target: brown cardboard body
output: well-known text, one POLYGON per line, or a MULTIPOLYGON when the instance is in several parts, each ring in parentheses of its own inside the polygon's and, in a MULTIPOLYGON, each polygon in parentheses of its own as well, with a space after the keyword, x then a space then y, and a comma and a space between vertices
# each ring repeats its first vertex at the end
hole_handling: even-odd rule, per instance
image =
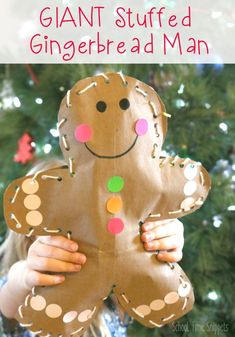
POLYGON ((68 166, 56 168, 40 173, 35 177, 22 178, 15 181, 9 186, 4 196, 5 218, 10 228, 21 233, 37 235, 48 235, 48 229, 52 235, 59 233, 65 235, 71 231, 72 239, 78 242, 80 251, 87 255, 87 262, 80 273, 66 275, 66 279, 63 284, 52 287, 37 287, 21 306, 18 317, 19 321, 28 324, 29 329, 43 335, 65 335, 82 334, 98 311, 103 299, 113 290, 119 301, 127 312, 141 323, 150 327, 162 326, 182 316, 192 308, 194 297, 191 285, 187 277, 177 264, 171 265, 158 261, 154 253, 146 252, 140 239, 140 222, 181 217, 194 211, 201 206, 207 195, 210 185, 210 179, 205 169, 199 164, 192 161, 178 158, 160 158, 160 151, 166 132, 167 124, 163 104, 152 88, 130 77, 123 77, 117 74, 107 74, 108 82, 101 76, 86 79, 78 82, 62 102, 59 115, 60 129, 60 144, 68 166), (34 194, 41 199, 41 204, 37 211, 43 216, 40 225, 33 226, 26 222, 29 211, 24 205, 27 195, 22 185, 27 178, 36 181, 39 187, 34 194), (78 143, 74 135, 76 127, 84 123, 92 125, 93 135, 87 143, 78 143), (116 216, 122 220, 125 228, 115 236, 106 229, 110 219, 116 216), (107 202, 113 195, 118 195, 122 201, 122 208, 118 214, 111 214, 107 209, 107 202), (113 194, 108 188, 108 180, 114 176, 119 176, 125 181, 122 190, 113 194), (135 133, 135 122, 143 117, 148 122, 148 132, 142 136, 135 133), (61 308, 61 314, 54 318, 47 316, 51 304, 61 308), (128 98, 131 107, 124 111, 118 106, 122 98, 128 98), (102 113, 96 111, 96 103, 101 100, 107 104, 107 110, 102 113), (188 179, 185 169, 189 165, 195 168, 196 174, 192 179, 188 179), (41 296, 44 300, 41 310, 35 310, 33 303, 41 296), (190 197, 186 185, 190 187, 190 181, 195 181, 191 185, 197 185, 196 189, 190 197), (64 317, 72 311, 76 317, 68 323, 64 317), (189 198, 195 200, 189 205, 183 201, 189 198), (13 202, 14 197, 18 187, 17 196, 13 202))

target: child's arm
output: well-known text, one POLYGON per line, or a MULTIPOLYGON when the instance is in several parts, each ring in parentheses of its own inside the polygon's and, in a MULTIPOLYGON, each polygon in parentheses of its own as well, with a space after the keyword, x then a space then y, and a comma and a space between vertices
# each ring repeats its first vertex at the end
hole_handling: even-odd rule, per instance
POLYGON ((85 255, 77 252, 78 244, 62 236, 46 236, 44 237, 39 237, 29 248, 27 259, 16 262, 10 269, 8 274, 7 281, 0 290, 0 312, 6 317, 10 319, 14 318, 17 312, 18 307, 22 304, 25 298, 34 286, 48 286, 58 284, 64 281, 65 277, 64 275, 50 275, 46 272, 76 272, 81 269, 81 265, 85 263, 86 259, 85 255))

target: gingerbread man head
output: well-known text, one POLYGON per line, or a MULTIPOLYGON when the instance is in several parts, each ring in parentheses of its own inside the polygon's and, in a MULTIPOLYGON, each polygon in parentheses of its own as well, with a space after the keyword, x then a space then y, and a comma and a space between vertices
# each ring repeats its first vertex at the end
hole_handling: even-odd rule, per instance
POLYGON ((133 78, 124 76, 120 73, 109 73, 91 78, 87 78, 80 81, 69 91, 62 102, 59 114, 59 128, 61 136, 61 149, 68 164, 72 165, 74 171, 76 171, 77 166, 85 160, 105 159, 116 160, 134 150, 138 152, 145 151, 148 143, 150 154, 156 155, 160 152, 167 128, 167 120, 166 116, 171 116, 165 112, 165 108, 161 100, 154 90, 149 86, 133 78), (144 141, 140 142, 140 139, 144 137, 144 141))

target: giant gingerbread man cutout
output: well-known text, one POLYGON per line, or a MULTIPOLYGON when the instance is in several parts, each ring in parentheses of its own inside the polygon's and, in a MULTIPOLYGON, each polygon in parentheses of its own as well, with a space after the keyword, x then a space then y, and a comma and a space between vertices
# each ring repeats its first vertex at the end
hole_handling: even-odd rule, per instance
POLYGON ((4 197, 6 220, 10 228, 19 233, 29 235, 66 235, 79 243, 80 251, 87 255, 87 262, 80 273, 66 273, 66 279, 62 284, 48 287, 35 287, 19 308, 17 319, 32 331, 41 336, 68 336, 81 335, 93 320, 103 301, 109 294, 112 289, 123 308, 131 316, 147 327, 160 327, 175 320, 191 310, 194 300, 193 290, 189 280, 178 264, 171 264, 158 261, 154 253, 146 252, 140 240, 141 225, 146 221, 174 218, 178 218, 193 212, 201 206, 207 196, 210 185, 210 178, 201 164, 188 159, 182 159, 177 156, 161 158, 160 152, 166 133, 168 115, 159 97, 151 87, 133 78, 125 76, 120 73, 107 73, 79 81, 67 94, 60 107, 58 126, 60 133, 60 145, 68 166, 59 167, 15 180, 8 188, 4 197))

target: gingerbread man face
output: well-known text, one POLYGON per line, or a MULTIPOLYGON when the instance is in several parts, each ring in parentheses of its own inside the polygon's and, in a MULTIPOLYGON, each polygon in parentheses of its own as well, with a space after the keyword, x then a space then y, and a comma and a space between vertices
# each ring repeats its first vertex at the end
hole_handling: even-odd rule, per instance
POLYGON ((180 217, 193 212, 201 206, 206 198, 210 185, 210 178, 202 165, 187 158, 172 157, 160 158, 160 150, 166 134, 168 115, 160 99, 154 90, 145 84, 133 78, 114 73, 108 73, 79 81, 67 94, 60 107, 58 126, 60 133, 60 146, 68 165, 37 173, 33 176, 25 177, 15 180, 8 188, 4 197, 6 222, 12 230, 29 235, 65 235, 77 240, 81 251, 87 255, 87 263, 79 274, 66 274, 66 280, 62 284, 52 287, 35 287, 19 308, 17 319, 32 331, 43 336, 66 336, 81 335, 93 320, 103 301, 112 290, 127 313, 144 325, 150 327, 160 327, 182 316, 192 308, 194 297, 190 282, 179 265, 159 262, 153 254, 145 251, 139 236, 142 224, 147 221, 180 217))
POLYGON ((68 162, 72 159, 75 168, 78 165, 79 159, 83 153, 87 160, 94 160, 90 154, 97 158, 114 160, 126 155, 131 151, 137 147, 140 153, 139 144, 144 135, 144 147, 148 142, 153 152, 157 146, 159 152, 166 132, 167 125, 165 108, 160 99, 151 87, 130 77, 125 77, 119 74, 112 73, 104 76, 98 76, 92 80, 86 79, 80 81, 68 92, 67 96, 62 103, 59 115, 59 122, 61 133, 61 147, 65 157, 68 162), (157 115, 158 120, 154 121, 157 115))

